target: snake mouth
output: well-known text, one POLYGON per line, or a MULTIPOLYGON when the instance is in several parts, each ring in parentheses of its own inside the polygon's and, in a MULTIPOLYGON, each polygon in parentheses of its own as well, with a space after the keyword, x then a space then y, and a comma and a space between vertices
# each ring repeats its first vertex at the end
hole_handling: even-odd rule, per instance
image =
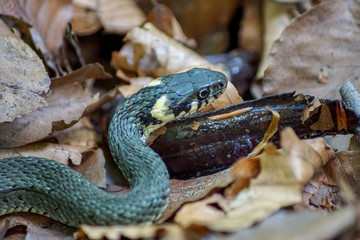
POLYGON ((212 95, 214 98, 218 98, 226 89, 227 85, 227 80, 224 81, 223 79, 219 79, 219 81, 212 86, 213 92, 212 90, 212 95))

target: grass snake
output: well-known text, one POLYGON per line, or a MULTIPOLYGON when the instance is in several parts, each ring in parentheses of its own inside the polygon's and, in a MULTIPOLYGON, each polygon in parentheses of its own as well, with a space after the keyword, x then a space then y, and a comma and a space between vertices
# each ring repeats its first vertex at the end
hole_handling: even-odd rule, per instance
POLYGON ((168 171, 160 156, 145 144, 145 140, 154 130, 175 119, 183 117, 204 107, 217 98, 225 89, 227 82, 226 77, 222 73, 200 68, 195 68, 186 72, 164 76, 156 79, 144 87, 125 102, 114 115, 109 126, 109 145, 113 158, 129 182, 131 189, 127 194, 115 195, 106 192, 91 184, 82 175, 65 165, 48 159, 31 157, 14 157, 0 160, 0 215, 18 212, 30 212, 44 215, 67 225, 77 227, 81 224, 99 225, 132 224, 154 222, 166 208, 170 191, 168 171))

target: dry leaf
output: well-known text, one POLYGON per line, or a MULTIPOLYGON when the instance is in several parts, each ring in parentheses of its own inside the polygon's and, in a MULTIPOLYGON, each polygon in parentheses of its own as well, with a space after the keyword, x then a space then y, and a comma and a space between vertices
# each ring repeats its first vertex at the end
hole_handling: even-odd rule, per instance
POLYGON ((345 152, 337 152, 336 154, 337 158, 333 161, 326 165, 324 169, 326 175, 330 182, 334 184, 338 183, 339 176, 345 180, 357 194, 360 190, 360 185, 358 180, 360 172, 360 168, 359 164, 360 158, 360 151, 347 151, 345 152))
POLYGON ((73 3, 75 7, 74 17, 71 21, 76 24, 74 30, 78 33, 87 35, 100 29, 102 26, 106 32, 117 33, 121 34, 127 32, 133 27, 141 25, 144 21, 145 17, 142 11, 133 0, 74 0, 73 3))
MULTIPOLYGON (((231 169, 231 174, 235 180, 231 186, 227 188, 226 189, 224 193, 226 197, 232 197, 236 196, 239 192, 248 187, 251 179, 256 177, 259 173, 261 168, 260 166, 260 162, 258 157, 245 157, 247 158, 239 159, 233 166, 232 171, 231 169)), ((268 152, 268 147, 267 150, 268 152)))
POLYGON ((276 111, 272 110, 267 107, 265 108, 272 113, 272 117, 271 122, 267 130, 264 135, 264 137, 260 143, 255 147, 249 155, 249 157, 253 157, 258 155, 264 148, 265 146, 278 130, 278 125, 280 118, 280 114, 276 111))
POLYGON ((10 0, 5 4, 0 4, 0 13, 11 16, 17 19, 24 21, 32 26, 30 29, 20 29, 27 35, 31 35, 36 48, 40 50, 44 58, 43 58, 47 65, 53 69, 59 75, 58 63, 56 63, 55 58, 61 45, 62 47, 64 32, 70 19, 71 20, 73 11, 70 0, 63 0, 59 1, 49 0, 10 0))
POLYGON ((155 28, 151 23, 147 23, 142 27, 137 27, 128 32, 126 36, 126 40, 132 43, 134 48, 134 56, 135 64, 138 64, 137 71, 141 75, 154 75, 156 77, 181 71, 187 68, 198 66, 208 66, 209 64, 206 60, 194 52, 155 28))
POLYGON ((73 2, 74 6, 73 18, 71 20, 72 28, 75 33, 80 36, 86 36, 94 34, 96 32, 101 29, 101 24, 95 11, 89 11, 89 8, 83 7, 80 6, 73 2))
POLYGON ((136 5, 135 1, 131 0, 99 0, 98 4, 98 12, 99 18, 101 22, 104 27, 105 31, 109 32, 120 33, 124 33, 136 26, 138 26, 144 22, 145 17, 141 9, 136 5))
POLYGON ((98 149, 94 151, 90 151, 84 154, 81 164, 76 166, 73 166, 74 170, 81 173, 85 178, 93 184, 99 187, 105 188, 106 186, 106 178, 105 174, 106 172, 104 167, 105 165, 105 158, 102 149, 98 149))
POLYGON ((303 123, 307 120, 312 116, 318 112, 321 106, 321 103, 319 99, 317 98, 315 98, 310 104, 309 102, 309 106, 304 109, 302 114, 301 117, 302 123, 303 123))
POLYGON ((99 227, 84 225, 75 233, 75 239, 84 239, 86 236, 86 239, 102 239, 117 240, 121 238, 121 236, 131 239, 147 239, 156 238, 176 240, 185 240, 184 232, 182 230, 179 226, 172 224, 163 224, 161 225, 139 226, 132 225, 124 226, 115 227, 117 226, 103 227, 99 227))
MULTIPOLYGON (((111 63, 114 68, 118 69, 117 76, 123 76, 124 72, 121 70, 136 71, 138 75, 152 76, 159 77, 165 75, 187 70, 196 67, 201 67, 223 72, 229 79, 229 75, 219 66, 212 65, 199 55, 157 29, 151 24, 151 23, 147 23, 142 27, 137 27, 128 32, 126 36, 128 43, 121 49, 119 53, 113 53, 111 63)), ((235 87, 229 82, 225 93, 210 107, 206 108, 208 110, 218 108, 237 103, 242 101, 241 97, 238 94, 235 87)))
MULTIPOLYGON (((236 14, 236 10, 240 8, 242 1, 234 0, 228 0, 218 1, 214 0, 210 1, 197 0, 191 1, 168 1, 161 1, 173 10, 186 34, 191 37, 197 40, 199 52, 209 54, 215 54, 226 51, 229 47, 229 27, 232 17, 236 14)), ((236 25, 237 21, 233 24, 236 25)))
POLYGON ((26 145, 26 146, 8 149, 0 149, 0 159, 12 157, 31 157, 48 158, 66 165, 68 165, 70 159, 73 165, 79 165, 83 156, 80 154, 90 149, 88 147, 57 144, 42 142, 39 143, 35 143, 26 145))
POLYGON ((169 36, 178 41, 192 48, 196 47, 196 43, 194 39, 189 39, 185 34, 171 9, 166 6, 166 5, 155 2, 153 8, 149 13, 147 17, 147 22, 150 22, 161 31, 165 33, 169 36))
POLYGON ((97 63, 92 63, 84 66, 76 70, 75 70, 68 74, 60 77, 55 77, 51 79, 51 88, 54 88, 60 86, 64 86, 64 85, 72 83, 77 82, 81 83, 89 79, 94 79, 92 78, 101 79, 108 79, 112 78, 112 75, 104 70, 104 68, 101 64, 97 63))
POLYGON ((45 99, 49 106, 37 110, 29 114, 10 123, 4 123, 0 124, 0 130, 2 134, 0 137, 0 148, 8 148, 21 146, 26 144, 46 138, 54 131, 58 131, 69 127, 77 122, 83 115, 85 113, 89 112, 89 109, 93 109, 94 101, 102 102, 111 96, 100 98, 96 95, 92 96, 88 90, 84 89, 80 83, 88 78, 89 74, 94 74, 98 77, 101 76, 105 77, 110 75, 104 73, 102 68, 97 64, 91 64, 75 71, 63 77, 57 79, 57 81, 72 82, 74 83, 65 85, 58 83, 52 88, 52 94, 45 99))
POLYGON ((50 80, 44 67, 41 60, 33 50, 20 39, 14 35, 4 23, 4 22, 0 20, 0 51, 1 55, 0 59, 1 71, 2 73, 0 77, 0 122, 11 122, 16 118, 30 113, 39 108, 44 107, 47 105, 42 95, 49 92, 50 80))
POLYGON ((266 151, 262 154, 258 156, 260 160, 261 171, 255 179, 252 179, 248 188, 240 192, 234 199, 230 201, 218 195, 211 200, 207 199, 193 203, 187 204, 179 211, 175 217, 175 221, 184 227, 188 227, 192 225, 201 225, 216 231, 233 231, 237 229, 247 227, 265 218, 282 207, 302 202, 302 191, 305 183, 310 180, 316 169, 320 167, 330 159, 334 157, 332 150, 327 148, 323 139, 312 140, 316 142, 309 145, 298 139, 293 130, 288 128, 281 132, 281 144, 283 148, 277 151, 266 151), (212 204, 216 204, 221 207, 213 208, 212 204), (196 210, 196 214, 192 213, 196 210))
POLYGON ((170 183, 171 192, 170 195, 169 204, 166 210, 163 214, 159 220, 160 223, 172 216, 185 202, 189 202, 198 200, 206 195, 211 191, 217 188, 224 187, 228 185, 232 180, 231 176, 229 174, 229 168, 220 172, 210 175, 187 180, 180 180, 172 179, 170 183))
POLYGON ((43 139, 50 135, 53 131, 62 129, 69 127, 81 118, 84 111, 90 98, 90 94, 88 91, 84 90, 80 83, 76 83, 54 89, 52 95, 47 98, 48 107, 43 108, 35 111, 10 123, 4 123, 0 124, 0 132, 2 132, 0 139, 0 148, 8 148, 20 146, 39 140, 43 139))
MULTIPOLYGON (((257 225, 253 227, 236 232, 238 233, 231 234, 226 238, 221 239, 241 239, 262 240, 266 238, 268 240, 274 240, 285 239, 289 240, 302 239, 314 240, 325 239, 333 239, 340 235, 343 238, 353 239, 352 234, 352 229, 356 226, 357 218, 356 211, 357 211, 355 206, 350 205, 342 208, 332 213, 317 212, 308 210, 302 210, 294 212, 290 211, 281 211, 276 213, 257 225)), ((214 237, 210 237, 209 240, 214 240, 219 238, 214 237)))
POLYGON ((55 222, 49 218, 33 214, 24 213, 20 214, 8 215, 1 217, 0 224, 0 228, 3 238, 6 232, 5 239, 12 239, 41 240, 45 240, 49 239, 54 240, 67 240, 72 239, 73 230, 62 224, 55 222), (24 232, 24 231, 26 231, 26 236, 24 232))
MULTIPOLYGON (((262 34, 261 11, 262 7, 261 5, 261 1, 257 1, 247 0, 245 3, 243 17, 241 20, 241 25, 240 30, 238 34, 239 43, 238 45, 247 50, 253 50, 257 52, 261 52, 262 46, 262 34)), ((271 2, 265 2, 265 5, 270 3, 271 2)), ((268 21, 263 21, 267 24, 268 24, 268 21)), ((265 6, 264 9, 268 9, 265 6)))
POLYGON ((264 94, 267 95, 296 90, 296 91, 316 96, 320 98, 327 98, 336 99, 340 97, 338 90, 345 81, 350 80, 355 86, 360 87, 359 68, 359 60, 358 47, 360 40, 359 28, 356 24, 349 10, 347 1, 339 0, 328 0, 317 5, 293 21, 283 32, 279 40, 274 43, 269 58, 269 66, 265 73, 263 85, 264 94), (326 78, 326 83, 323 83, 324 78, 326 78))
POLYGON ((85 117, 84 117, 80 119, 80 121, 71 127, 67 129, 57 132, 54 133, 55 136, 57 140, 60 144, 65 144, 75 146, 82 146, 90 148, 94 148, 101 139, 101 138, 98 133, 94 130, 92 125, 90 121, 85 117))
POLYGON ((256 78, 258 79, 262 79, 265 71, 269 64, 268 65, 269 60, 268 57, 272 47, 275 40, 278 39, 284 29, 288 25, 290 21, 287 7, 285 4, 274 1, 265 1, 263 6, 264 12, 264 20, 263 18, 264 30, 263 42, 262 58, 259 65, 256 78))

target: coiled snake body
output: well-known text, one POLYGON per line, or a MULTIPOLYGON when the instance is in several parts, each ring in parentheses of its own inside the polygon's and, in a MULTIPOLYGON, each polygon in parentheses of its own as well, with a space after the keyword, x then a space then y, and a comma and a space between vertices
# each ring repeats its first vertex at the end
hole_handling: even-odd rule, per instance
POLYGON ((226 86, 226 77, 221 73, 205 69, 196 68, 187 72, 169 75, 156 79, 136 93, 121 106, 115 114, 110 124, 109 131, 110 150, 117 164, 130 183, 131 189, 128 193, 115 196, 104 191, 91 184, 79 173, 64 165, 48 159, 27 157, 1 159, 0 164, 0 215, 16 212, 31 212, 47 216, 65 224, 77 227, 81 224, 104 225, 152 222, 156 220, 166 208, 170 191, 168 171, 160 156, 145 144, 145 139, 156 129, 168 122, 187 115, 196 111, 210 103, 222 93, 226 86))

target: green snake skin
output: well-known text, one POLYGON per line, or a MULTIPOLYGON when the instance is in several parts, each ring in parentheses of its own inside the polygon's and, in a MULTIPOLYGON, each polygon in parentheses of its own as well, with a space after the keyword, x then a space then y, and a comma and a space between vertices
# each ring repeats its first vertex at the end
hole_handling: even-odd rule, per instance
POLYGON ((48 159, 28 157, 9 158, 0 160, 0 215, 18 212, 30 212, 44 215, 67 225, 77 227, 81 224, 100 225, 131 224, 153 222, 160 216, 167 206, 170 189, 168 171, 160 156, 144 143, 151 132, 170 121, 185 116, 202 108, 218 97, 225 89, 227 82, 224 74, 206 69, 196 68, 187 72, 169 75, 156 79, 136 93, 121 106, 115 114, 110 124, 109 131, 109 141, 111 152, 117 164, 129 182, 131 189, 128 193, 115 196, 100 189, 90 183, 79 173, 64 165, 48 159))

